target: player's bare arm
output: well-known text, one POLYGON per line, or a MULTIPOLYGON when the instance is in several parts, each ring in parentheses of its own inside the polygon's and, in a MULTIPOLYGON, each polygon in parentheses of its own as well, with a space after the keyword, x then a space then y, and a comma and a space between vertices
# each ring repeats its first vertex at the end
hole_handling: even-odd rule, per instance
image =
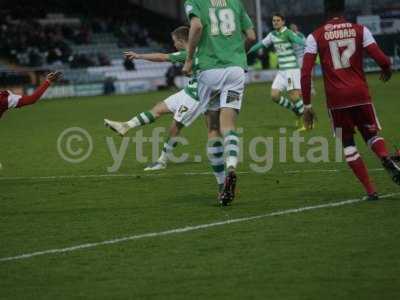
POLYGON ((192 17, 190 23, 189 39, 188 44, 188 51, 187 58, 185 62, 185 64, 182 70, 183 74, 188 75, 192 73, 193 59, 195 52, 202 35, 203 30, 203 26, 200 19, 196 17, 192 17))
POLYGON ((26 95, 22 96, 18 103, 16 107, 18 108, 36 103, 42 96, 46 91, 50 85, 57 81, 62 77, 62 73, 60 72, 50 72, 46 77, 46 81, 45 81, 36 89, 32 95, 26 95))
POLYGON ((156 53, 140 54, 133 51, 128 51, 124 53, 124 56, 130 60, 133 60, 140 59, 155 62, 165 62, 169 61, 169 56, 168 54, 160 53, 156 53))

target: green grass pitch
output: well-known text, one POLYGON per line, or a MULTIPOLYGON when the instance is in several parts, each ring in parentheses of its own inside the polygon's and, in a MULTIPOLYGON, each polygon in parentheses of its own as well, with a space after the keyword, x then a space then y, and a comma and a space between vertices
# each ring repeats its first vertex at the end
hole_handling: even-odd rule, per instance
MULTIPOLYGON (((285 137, 278 128, 285 127, 289 136, 294 129, 294 116, 269 100, 269 84, 256 84, 248 87, 238 125, 244 129, 244 160, 239 169, 239 195, 231 207, 222 208, 216 205, 216 183, 205 157, 206 131, 202 118, 182 133, 191 144, 177 148, 177 152, 203 156, 203 161, 170 164, 167 170, 148 176, 142 171, 146 164, 135 161, 136 146, 130 142, 120 169, 111 177, 107 170, 113 163, 105 137, 112 137, 118 149, 122 140, 102 125, 103 117, 126 120, 172 93, 160 92, 130 96, 111 96, 42 101, 37 105, 17 111, 8 112, 0 123, 0 259, 44 250, 57 249, 137 235, 218 222, 364 197, 362 188, 343 162, 295 163, 288 150, 286 163, 275 162, 272 169, 263 175, 252 171, 248 145, 254 137, 285 137), (82 127, 93 138, 93 153, 86 161, 76 164, 65 162, 57 152, 57 138, 68 127, 82 127)), ((180 233, 145 238, 62 253, 49 254, 23 259, 0 262, 0 299, 400 299, 400 194, 374 203, 361 202, 335 207, 318 209, 251 220, 180 233)), ((368 77, 377 111, 384 128, 382 134, 389 144, 400 143, 399 124, 400 75, 396 74, 388 84, 381 83, 376 74, 368 77)), ((358 147, 369 167, 381 194, 400 193, 400 188, 392 183, 376 159, 358 137, 358 147)), ((318 80, 314 106, 320 120, 315 131, 302 134, 307 140, 316 135, 326 137, 332 151, 334 146, 323 95, 322 81, 318 80)), ((170 118, 166 117, 143 131, 148 137, 155 127, 168 126, 170 118)), ((257 154, 262 155, 266 148, 259 144, 257 154)), ((145 144, 145 153, 151 153, 151 145, 145 144)), ((75 141, 74 147, 85 146, 84 142, 75 141)), ((273 151, 274 157, 279 157, 276 146, 273 151)))

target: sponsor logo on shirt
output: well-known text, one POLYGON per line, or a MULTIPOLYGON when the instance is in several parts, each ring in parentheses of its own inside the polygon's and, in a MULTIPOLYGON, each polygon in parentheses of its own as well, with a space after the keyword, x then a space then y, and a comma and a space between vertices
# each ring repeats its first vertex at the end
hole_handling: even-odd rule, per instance
POLYGON ((335 30, 348 28, 352 28, 354 26, 350 23, 344 23, 334 24, 328 23, 330 24, 326 24, 324 28, 326 32, 327 31, 331 31, 335 30))
POLYGON ((326 24, 324 28, 326 32, 327 31, 332 31, 334 26, 333 24, 326 24))

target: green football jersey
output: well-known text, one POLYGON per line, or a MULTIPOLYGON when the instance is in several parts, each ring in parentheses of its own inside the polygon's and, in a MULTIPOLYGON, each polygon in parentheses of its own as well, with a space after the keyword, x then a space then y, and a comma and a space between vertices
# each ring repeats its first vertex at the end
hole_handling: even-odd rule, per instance
POLYGON ((211 69, 222 68, 232 66, 247 67, 247 61, 244 41, 244 32, 253 27, 252 22, 245 10, 240 0, 186 0, 185 5, 185 10, 188 18, 197 17, 201 20, 203 27, 203 32, 196 51, 195 63, 200 71, 211 69))
POLYGON ((298 44, 297 43, 293 44, 293 48, 299 64, 301 68, 303 59, 305 52, 305 44, 306 38, 303 33, 299 32, 298 32, 296 33, 295 33, 302 41, 303 39, 304 45, 298 44))
MULTIPOLYGON (((195 76, 193 76, 185 87, 184 89, 186 94, 192 98, 197 101, 199 100, 198 93, 198 84, 197 80, 195 76)), ((174 53, 169 54, 169 61, 170 61, 174 63, 185 63, 186 58, 187 56, 187 52, 186 50, 182 50, 174 53)), ((192 67, 195 71, 196 67, 196 66, 192 67)))
POLYGON ((284 27, 279 31, 275 30, 269 33, 266 38, 262 42, 265 47, 274 46, 278 59, 279 69, 283 70, 290 69, 295 69, 300 68, 297 59, 294 47, 294 44, 304 45, 304 41, 292 31, 287 28, 288 27, 284 27))

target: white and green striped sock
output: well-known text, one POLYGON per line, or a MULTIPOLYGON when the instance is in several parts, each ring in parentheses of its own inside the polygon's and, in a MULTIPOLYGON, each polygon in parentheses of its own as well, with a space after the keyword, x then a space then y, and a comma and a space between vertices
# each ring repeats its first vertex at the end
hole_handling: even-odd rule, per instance
POLYGON ((279 105, 283 107, 288 109, 293 110, 293 106, 294 107, 291 101, 285 97, 282 96, 279 101, 280 102, 277 102, 279 105))
POLYGON ((149 124, 153 123, 155 121, 155 117, 154 116, 150 111, 146 111, 139 114, 133 118, 129 121, 127 123, 129 127, 134 128, 149 124))
POLYGON ((231 168, 236 169, 238 163, 239 151, 239 137, 237 132, 233 130, 229 131, 224 134, 224 148, 226 164, 226 168, 229 169, 231 168))
POLYGON ((159 157, 158 162, 160 162, 166 164, 168 160, 168 156, 173 150, 177 145, 177 143, 175 139, 173 138, 169 138, 164 144, 161 154, 160 159, 159 157))
POLYGON ((215 139, 210 139, 207 144, 207 155, 215 177, 218 185, 224 184, 225 178, 225 173, 224 158, 223 153, 224 155, 224 149, 223 145, 222 140, 221 138, 213 138, 215 139))
POLYGON ((292 109, 295 113, 297 115, 299 115, 297 116, 303 115, 304 111, 304 104, 302 99, 301 98, 295 102, 292 109))

